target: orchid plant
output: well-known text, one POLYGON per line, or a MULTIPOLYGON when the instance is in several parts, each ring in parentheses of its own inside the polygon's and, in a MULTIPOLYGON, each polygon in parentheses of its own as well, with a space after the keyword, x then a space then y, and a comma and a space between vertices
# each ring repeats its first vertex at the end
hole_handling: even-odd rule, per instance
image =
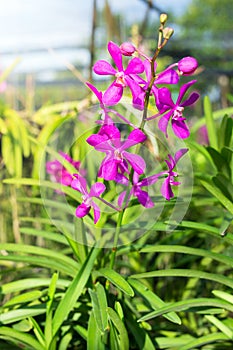
MULTIPOLYGON (((170 122, 175 136, 181 140, 189 137, 189 129, 185 122, 186 107, 193 105, 199 97, 198 92, 193 92, 185 99, 185 94, 194 84, 197 80, 192 80, 182 85, 176 102, 173 101, 170 87, 179 84, 183 76, 190 76, 194 73, 198 66, 197 60, 192 57, 185 57, 178 62, 172 64, 160 72, 157 72, 157 59, 160 52, 173 34, 173 29, 165 26, 167 18, 166 14, 161 14, 158 42, 157 47, 152 57, 148 57, 144 52, 129 42, 124 42, 119 46, 113 42, 108 42, 108 51, 114 64, 101 59, 94 64, 93 70, 97 76, 111 76, 113 80, 105 91, 99 91, 96 86, 87 81, 86 85, 98 99, 101 112, 101 119, 96 121, 98 127, 97 132, 89 136, 86 141, 97 152, 104 153, 105 157, 100 164, 96 176, 97 181, 93 178, 90 193, 87 189, 87 179, 79 169, 80 164, 66 157, 71 164, 77 166, 77 173, 72 175, 72 182, 66 170, 59 169, 61 183, 70 186, 82 195, 82 203, 76 208, 76 217, 83 218, 91 213, 91 207, 94 211, 94 224, 97 224, 101 216, 101 210, 94 201, 101 201, 113 209, 113 213, 118 213, 118 218, 115 226, 120 227, 123 219, 124 213, 130 205, 133 198, 137 199, 139 204, 146 208, 152 208, 154 205, 153 201, 145 187, 151 187, 162 179, 161 186, 161 195, 169 202, 174 196, 172 187, 181 185, 176 179, 179 175, 174 170, 180 158, 188 152, 188 148, 182 148, 174 154, 168 154, 169 160, 165 160, 169 170, 155 172, 146 177, 147 161, 139 154, 141 146, 146 144, 148 138, 146 126, 155 123, 155 119, 159 118, 158 129, 169 139, 168 127, 170 122), (117 105, 121 103, 125 93, 131 95, 132 105, 135 110, 142 111, 141 121, 137 125, 117 110, 117 105), (115 204, 104 199, 109 187, 108 182, 123 185, 115 204), (156 113, 151 116, 147 115, 150 101, 156 106, 156 113), (127 125, 128 136, 122 133, 118 125, 119 121, 127 125)), ((49 162, 46 170, 55 178, 50 169, 58 164, 49 162)), ((119 229, 114 239, 114 252, 118 243, 119 229)))

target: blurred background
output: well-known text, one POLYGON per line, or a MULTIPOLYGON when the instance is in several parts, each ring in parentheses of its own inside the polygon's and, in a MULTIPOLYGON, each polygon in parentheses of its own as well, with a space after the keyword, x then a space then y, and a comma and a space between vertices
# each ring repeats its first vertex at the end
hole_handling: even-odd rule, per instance
POLYGON ((219 1, 215 0, 120 0, 87 0, 83 1, 71 0, 48 1, 44 0, 0 0, 0 70, 4 70, 12 64, 16 64, 7 80, 8 87, 0 97, 12 107, 19 110, 24 109, 30 104, 30 108, 35 110, 43 105, 70 100, 82 99, 87 93, 87 89, 83 89, 83 82, 94 79, 91 70, 94 60, 101 58, 107 58, 106 46, 108 40, 112 40, 119 44, 123 41, 132 40, 143 46, 148 53, 152 53, 156 42, 159 23, 159 13, 166 12, 169 16, 168 25, 175 29, 175 34, 160 55, 161 67, 165 66, 187 55, 194 55, 199 60, 198 81, 197 88, 203 95, 208 94, 215 108, 227 107, 233 101, 232 94, 232 86, 233 64, 232 60, 233 48, 233 7, 228 0, 219 1))

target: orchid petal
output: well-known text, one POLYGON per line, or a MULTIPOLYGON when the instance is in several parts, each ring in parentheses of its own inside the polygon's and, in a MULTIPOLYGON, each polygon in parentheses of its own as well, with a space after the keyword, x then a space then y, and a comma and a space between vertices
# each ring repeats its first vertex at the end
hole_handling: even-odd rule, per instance
POLYGON ((94 213, 94 223, 95 225, 98 221, 100 217, 100 209, 98 205, 96 205, 93 201, 92 205, 94 213))
POLYGON ((76 212, 75 213, 77 217, 81 218, 85 216, 90 212, 91 206, 87 206, 87 205, 83 203, 76 208, 76 212))
POLYGON ((108 50, 110 54, 111 55, 114 62, 119 71, 123 71, 122 58, 122 53, 120 49, 115 43, 110 41, 108 44, 108 50))
POLYGON ((142 181, 141 179, 140 186, 140 187, 149 186, 157 182, 161 174, 160 172, 159 174, 155 174, 146 178, 145 177, 142 181))
POLYGON ((140 74, 144 72, 144 65, 140 58, 134 57, 129 63, 125 71, 123 72, 127 75, 132 74, 140 74))
POLYGON ((119 195, 118 200, 118 204, 121 208, 125 199, 126 191, 124 191, 119 195))
POLYGON ((173 199, 174 195, 171 188, 170 181, 170 177, 168 176, 164 181, 161 188, 161 192, 164 198, 168 200, 169 201, 172 197, 173 199))
POLYGON ((197 92, 192 92, 188 98, 182 103, 179 105, 183 107, 189 106, 193 104, 197 101, 200 96, 197 92))
POLYGON ((99 60, 94 64, 93 69, 94 72, 99 75, 115 75, 117 72, 112 66, 110 63, 104 60, 99 60))
POLYGON ((179 76, 176 71, 172 69, 169 69, 165 71, 158 75, 157 79, 155 80, 155 84, 177 84, 179 81, 179 76))
POLYGON ((179 94, 176 105, 179 105, 182 99, 186 92, 196 81, 197 80, 193 80, 191 81, 190 81, 182 86, 181 86, 179 94))
POLYGON ((178 137, 182 139, 188 138, 190 134, 190 132, 187 126, 183 120, 176 119, 172 119, 172 128, 174 132, 174 134, 178 137))
POLYGON ((163 88, 159 88, 158 91, 158 97, 159 103, 164 104, 162 105, 170 106, 172 109, 175 105, 172 99, 170 90, 168 88, 164 87, 163 88))
POLYGON ((100 103, 102 103, 102 92, 97 90, 97 88, 90 83, 88 82, 86 82, 86 84, 89 88, 96 96, 100 103))
POLYGON ((109 139, 120 139, 120 132, 118 128, 113 124, 109 124, 111 125, 105 125, 101 127, 98 134, 105 136, 109 139))
POLYGON ((116 160, 115 159, 111 159, 107 161, 103 161, 101 167, 101 173, 102 177, 106 180, 115 180, 117 173, 117 165, 118 165, 116 160))
POLYGON ((85 178, 84 178, 77 174, 74 174, 75 178, 73 179, 71 183, 71 187, 76 190, 77 190, 83 194, 87 194, 87 184, 85 178))
POLYGON ((102 135, 98 134, 94 134, 90 136, 86 139, 86 140, 88 144, 94 147, 98 146, 97 145, 106 141, 106 138, 102 135))
POLYGON ((145 191, 142 190, 138 188, 136 192, 135 193, 136 197, 137 195, 138 200, 144 207, 149 208, 150 208, 154 206, 154 204, 150 198, 149 194, 145 191))
POLYGON ((188 150, 187 148, 183 148, 185 149, 181 149, 176 152, 174 157, 175 161, 176 164, 180 158, 189 151, 188 150))
POLYGON ((106 187, 103 183, 98 182, 94 184, 91 187, 89 194, 92 197, 100 197, 101 194, 105 191, 106 187))
POLYGON ((123 154, 124 156, 130 164, 135 171, 140 175, 144 173, 146 166, 146 164, 143 158, 140 156, 136 154, 132 154, 128 152, 124 151, 123 150, 123 154))
POLYGON ((108 106, 117 104, 120 100, 123 94, 123 87, 115 84, 115 82, 113 82, 104 93, 103 96, 103 103, 108 106))
POLYGON ((167 138, 168 136, 167 131, 168 123, 173 113, 173 111, 169 111, 169 112, 163 115, 159 121, 158 124, 159 129, 166 135, 167 138))

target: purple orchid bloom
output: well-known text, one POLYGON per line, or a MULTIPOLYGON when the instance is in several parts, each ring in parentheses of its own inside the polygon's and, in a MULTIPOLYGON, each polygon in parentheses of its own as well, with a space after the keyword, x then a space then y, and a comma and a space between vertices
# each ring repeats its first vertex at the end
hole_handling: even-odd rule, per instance
POLYGON ((103 126, 100 133, 91 135, 87 140, 90 145, 94 146, 96 150, 106 153, 106 156, 102 162, 99 171, 98 176, 107 180, 114 180, 118 179, 118 183, 120 181, 119 178, 122 177, 125 172, 129 174, 128 162, 132 167, 138 174, 142 174, 145 170, 146 164, 142 157, 138 155, 127 152, 126 149, 131 147, 146 140, 146 136, 141 130, 137 129, 131 131, 129 135, 127 140, 121 142, 121 137, 119 129, 117 127, 110 125, 112 126, 103 126))
MULTIPOLYGON (((68 170, 57 160, 53 160, 55 161, 50 161, 46 163, 46 170, 48 174, 50 174, 51 181, 60 183, 65 186, 70 186, 73 179, 72 175, 68 172, 68 170)), ((80 171, 80 163, 79 161, 75 161, 67 154, 59 150, 59 154, 79 171, 80 171)))
POLYGON ((103 102, 103 95, 102 91, 100 91, 94 86, 91 83, 87 82, 86 83, 86 84, 90 89, 96 96, 99 101, 100 105, 100 107, 102 110, 102 114, 101 119, 102 119, 101 121, 97 121, 98 124, 105 124, 109 125, 113 124, 113 120, 112 119, 109 115, 108 113, 112 111, 108 109, 107 109, 103 102))
POLYGON ((165 160, 166 163, 168 167, 168 170, 159 173, 151 176, 145 179, 147 185, 151 185, 155 183, 161 176, 168 175, 165 179, 162 185, 161 190, 163 197, 169 201, 170 199, 174 197, 174 195, 172 191, 172 186, 177 186, 181 183, 179 182, 174 181, 174 177, 178 177, 178 174, 172 170, 176 167, 177 163, 182 156, 188 152, 188 149, 184 148, 179 150, 175 153, 174 158, 169 154, 168 155, 169 160, 165 160))
POLYGON ((150 120, 164 113, 159 121, 158 126, 161 131, 168 137, 167 130, 169 120, 172 118, 171 122, 173 131, 176 136, 183 139, 189 137, 190 133, 188 128, 185 122, 186 118, 183 117, 183 113, 184 107, 189 106, 195 103, 199 97, 199 94, 196 92, 192 92, 187 99, 182 102, 182 100, 186 92, 197 80, 192 80, 181 87, 176 103, 174 103, 171 97, 171 93, 169 89, 165 87, 158 89, 158 99, 157 106, 159 110, 159 114, 147 119, 150 120))
MULTIPOLYGON (((127 207, 131 197, 133 196, 137 197, 138 200, 140 204, 147 208, 152 208, 154 205, 147 191, 142 190, 141 187, 148 186, 147 178, 142 179, 144 180, 139 181, 139 177, 138 173, 134 172, 133 178, 132 181, 132 188, 129 193, 126 203, 125 202, 125 207, 127 207)), ((118 206, 122 206, 127 192, 123 191, 120 195, 118 199, 118 206)))
MULTIPOLYGON (((146 60, 143 62, 145 68, 146 80, 145 80, 138 76, 135 76, 135 79, 137 82, 141 87, 141 92, 137 93, 138 94, 133 94, 133 103, 134 107, 138 109, 143 110, 146 90, 148 89, 150 82, 152 78, 151 65, 150 61, 146 60)), ((162 84, 177 84, 179 81, 179 76, 177 72, 173 69, 171 68, 167 68, 167 69, 160 73, 156 75, 156 78, 151 90, 151 91, 154 95, 156 99, 157 97, 157 93, 158 89, 157 85, 162 84)), ((157 67, 157 62, 155 62, 154 65, 154 71, 156 71, 157 67)))
POLYGON ((80 192, 82 195, 82 203, 77 207, 76 211, 76 215, 79 219, 85 216, 90 212, 91 208, 93 208, 94 214, 94 223, 95 225, 98 221, 100 217, 100 208, 94 203, 93 198, 99 198, 101 194, 105 191, 106 187, 103 183, 98 182, 92 185, 89 192, 87 190, 87 184, 85 179, 79 175, 74 173, 75 179, 72 180, 71 187, 76 190, 80 192))
POLYGON ((123 94, 123 89, 127 86, 130 88, 133 94, 137 94, 140 90, 140 88, 137 83, 131 75, 136 75, 144 72, 144 67, 143 63, 140 59, 136 57, 131 60, 128 65, 126 69, 123 68, 122 57, 122 53, 120 48, 114 43, 110 41, 108 44, 108 50, 118 70, 117 70, 108 62, 104 60, 100 60, 96 62, 93 68, 94 72, 99 75, 111 75, 115 77, 114 81, 103 94, 103 98, 102 100, 105 105, 113 105, 117 104, 120 100, 123 94))

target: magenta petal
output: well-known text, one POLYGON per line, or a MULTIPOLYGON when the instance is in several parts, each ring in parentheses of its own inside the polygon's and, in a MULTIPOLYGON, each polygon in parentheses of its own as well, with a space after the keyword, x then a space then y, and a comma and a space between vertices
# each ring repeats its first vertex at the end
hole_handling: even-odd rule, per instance
POLYGON ((106 141, 106 137, 105 139, 102 135, 96 134, 92 134, 94 135, 89 136, 86 140, 88 144, 94 147, 103 142, 106 141))
POLYGON ((109 159, 111 160, 104 161, 102 162, 101 169, 101 173, 102 177, 106 180, 115 180, 115 179, 117 175, 117 161, 114 159, 109 159))
POLYGON ((88 82, 86 82, 86 84, 90 89, 95 94, 98 99, 101 104, 102 102, 102 92, 97 90, 97 88, 88 82))
POLYGON ((137 196, 138 200, 144 207, 149 208, 153 207, 154 205, 154 204, 150 198, 148 193, 147 192, 140 189, 137 189, 136 193, 134 194, 137 196))
POLYGON ((144 160, 141 156, 134 154, 128 153, 130 152, 123 151, 122 153, 127 160, 135 171, 140 175, 144 173, 146 166, 146 164, 144 160))
POLYGON ((125 198, 126 192, 126 191, 124 191, 119 195, 118 200, 118 204, 121 208, 122 206, 125 198))
POLYGON ((129 179, 124 175, 120 173, 117 173, 117 175, 115 179, 116 182, 126 186, 128 186, 129 182, 129 179))
POLYGON ((123 71, 122 58, 122 54, 120 49, 115 43, 110 41, 108 44, 108 50, 113 59, 114 62, 119 71, 123 71))
POLYGON ((173 111, 169 111, 169 112, 162 116, 158 123, 158 126, 161 131, 166 135, 167 138, 168 136, 167 131, 168 123, 172 115, 173 111))
POLYGON ((92 197, 98 197, 105 191, 106 187, 103 183, 98 182, 94 184, 91 187, 89 194, 92 197))
POLYGON ((129 63, 125 71, 126 76, 127 75, 132 74, 140 74, 144 72, 144 65, 140 58, 134 57, 129 63))
POLYGON ((163 175, 162 173, 158 173, 158 174, 153 175, 146 178, 142 180, 141 179, 140 186, 144 187, 142 186, 149 186, 157 182, 160 176, 163 175))
POLYGON ((171 188, 170 181, 170 177, 167 177, 164 181, 161 188, 161 192, 164 198, 168 200, 169 201, 172 197, 173 199, 174 195, 171 188))
POLYGON ((161 73, 155 81, 155 84, 177 84, 179 81, 179 76, 176 71, 172 69, 169 69, 164 72, 161 73))
POLYGON ((147 138, 145 134, 139 129, 133 129, 135 130, 131 131, 128 137, 129 140, 132 140, 138 143, 144 142, 147 138))
POLYGON ((106 125, 102 126, 100 130, 99 129, 99 134, 105 136, 109 139, 120 139, 121 136, 120 133, 119 129, 113 124, 109 124, 111 125, 106 125))
POLYGON ((183 107, 192 105, 193 104, 197 101, 200 96, 197 92, 192 92, 194 93, 191 93, 189 97, 182 103, 179 105, 183 107))
POLYGON ((75 213, 77 217, 81 218, 85 216, 90 212, 91 206, 87 206, 87 205, 83 203, 76 208, 76 213, 75 213))
POLYGON ((172 122, 172 127, 175 135, 180 138, 183 139, 188 138, 190 134, 190 132, 187 126, 183 120, 177 120, 173 119, 172 122))
POLYGON ((193 80, 191 81, 190 81, 182 86, 181 86, 179 94, 177 101, 177 103, 175 104, 179 105, 182 99, 186 92, 196 81, 197 80, 193 80))
POLYGON ((159 102, 159 103, 164 105, 169 106, 170 106, 172 109, 175 105, 172 99, 170 90, 168 88, 164 87, 163 88, 159 88, 158 91, 158 96, 157 94, 159 102))
POLYGON ((93 69, 94 72, 99 75, 115 75, 117 72, 112 66, 110 63, 104 60, 99 60, 94 64, 93 69))
POLYGON ((176 152, 174 157, 175 161, 176 164, 180 158, 189 151, 188 150, 187 148, 183 148, 185 149, 181 149, 176 152))
POLYGON ((94 203, 92 203, 92 205, 94 213, 94 223, 95 225, 98 221, 100 217, 100 210, 99 206, 94 203))
POLYGON ((147 138, 145 134, 140 130, 139 129, 135 129, 129 134, 128 138, 123 144, 120 148, 121 152, 122 151, 137 144, 141 142, 144 142, 147 138))
POLYGON ((78 174, 74 174, 75 178, 73 179, 71 183, 71 187, 76 190, 77 190, 83 194, 86 194, 87 192, 87 184, 85 179, 79 175, 78 174))
POLYGON ((105 92, 103 96, 103 103, 108 106, 117 104, 120 100, 123 94, 123 87, 121 86, 117 86, 114 81, 108 88, 105 92))

